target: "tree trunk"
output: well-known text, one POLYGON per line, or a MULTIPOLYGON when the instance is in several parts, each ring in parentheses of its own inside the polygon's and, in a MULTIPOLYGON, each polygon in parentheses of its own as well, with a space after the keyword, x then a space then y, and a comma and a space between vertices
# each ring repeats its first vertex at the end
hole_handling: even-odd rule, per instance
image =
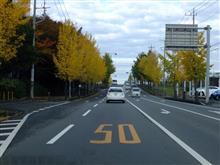
POLYGON ((69 100, 71 97, 71 80, 69 80, 69 88, 68 88, 69 100))
POLYGON ((65 81, 65 87, 64 92, 65 96, 65 100, 67 100, 67 85, 68 87, 67 78, 65 81))
POLYGON ((182 85, 182 99, 185 100, 186 98, 186 81, 184 81, 182 85))
POLYGON ((177 99, 177 94, 176 87, 176 83, 173 83, 173 89, 174 95, 174 99, 177 99))
POLYGON ((195 97, 195 102, 198 103, 199 102, 198 93, 196 89, 197 89, 197 80, 194 80, 194 91, 195 95, 194 93, 195 97))

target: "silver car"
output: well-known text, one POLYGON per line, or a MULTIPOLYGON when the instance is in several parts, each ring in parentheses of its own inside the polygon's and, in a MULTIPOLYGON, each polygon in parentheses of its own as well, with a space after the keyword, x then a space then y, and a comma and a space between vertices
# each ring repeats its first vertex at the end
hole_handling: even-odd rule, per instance
POLYGON ((125 103, 125 94, 122 87, 110 87, 107 93, 106 99, 106 103, 107 103, 111 101, 120 101, 124 103, 125 103))

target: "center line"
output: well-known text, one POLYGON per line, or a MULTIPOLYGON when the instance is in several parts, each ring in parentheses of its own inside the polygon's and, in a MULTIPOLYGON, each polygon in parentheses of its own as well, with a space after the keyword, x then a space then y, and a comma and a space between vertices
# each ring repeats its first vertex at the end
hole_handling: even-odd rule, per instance
POLYGON ((98 104, 96 104, 92 107, 94 107, 98 106, 98 104))
POLYGON ((68 126, 53 138, 49 141, 45 144, 53 144, 54 143, 60 138, 68 131, 75 125, 73 124, 71 124, 68 126))
POLYGON ((85 112, 82 116, 86 116, 89 112, 91 112, 90 108, 89 110, 85 112))

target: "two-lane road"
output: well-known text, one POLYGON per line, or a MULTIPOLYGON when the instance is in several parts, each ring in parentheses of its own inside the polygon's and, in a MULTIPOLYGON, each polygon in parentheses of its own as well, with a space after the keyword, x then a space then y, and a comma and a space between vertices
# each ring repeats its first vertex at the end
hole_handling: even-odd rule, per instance
POLYGON ((137 98, 132 98, 127 95, 127 100, 125 104, 119 103, 105 103, 104 96, 93 98, 87 101, 82 101, 76 104, 72 102, 61 106, 52 108, 46 111, 37 113, 30 117, 25 123, 1 159, 1 164, 220 164, 220 115, 210 111, 219 111, 216 109, 211 109, 200 106, 194 106, 187 104, 164 100, 147 95, 137 98))

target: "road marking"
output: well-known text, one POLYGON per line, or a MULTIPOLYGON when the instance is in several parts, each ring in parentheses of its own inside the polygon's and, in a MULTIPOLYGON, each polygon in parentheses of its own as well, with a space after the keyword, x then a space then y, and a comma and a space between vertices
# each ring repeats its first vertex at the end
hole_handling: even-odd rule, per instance
POLYGON ((5 124, 0 124, 0 126, 8 126, 13 125, 17 125, 19 123, 3 123, 5 124))
POLYGON ((106 127, 110 127, 113 125, 111 124, 101 124, 95 131, 96 135, 97 133, 101 134, 105 134, 105 136, 104 140, 90 140, 90 143, 95 144, 108 144, 112 142, 112 131, 108 130, 103 130, 105 126, 106 127))
POLYGON ((98 106, 98 104, 96 104, 92 107, 94 107, 98 106))
POLYGON ((5 120, 7 121, 3 121, 2 123, 13 122, 20 122, 22 120, 5 120))
MULTIPOLYGON (((35 113, 37 112, 33 112, 26 114, 18 124, 15 128, 10 134, 7 138, 7 139, 3 141, 2 145, 0 147, 0 158, 1 158, 8 147, 12 141, 13 139, 16 135, 22 126, 28 118, 28 117, 34 113, 35 113)), ((61 105, 71 103, 69 102, 63 102, 65 103, 57 104, 56 105, 56 106, 60 106, 61 105)))
POLYGON ((7 127, 3 128, 0 128, 0 130, 11 130, 15 128, 16 127, 7 127))
POLYGON ((129 103, 134 107, 143 115, 147 118, 158 127, 166 134, 172 139, 186 151, 202 164, 207 165, 211 165, 211 163, 203 157, 189 146, 184 142, 180 139, 167 129, 151 117, 130 101, 128 100, 126 101, 129 103))
POLYGON ((161 113, 164 114, 169 114, 171 112, 164 109, 161 109, 161 113))
POLYGON ((65 102, 53 105, 47 107, 39 108, 38 111, 42 111, 48 109, 62 105, 64 105, 70 103, 69 101, 65 101, 65 102))
POLYGON ((216 113, 216 114, 220 114, 220 111, 213 111, 209 110, 209 112, 216 113))
POLYGON ((82 116, 86 116, 87 114, 91 112, 90 108, 89 110, 85 112, 82 116))
POLYGON ((119 138, 119 142, 123 144, 137 144, 141 143, 141 141, 133 125, 131 124, 119 124, 118 126, 119 138), (125 134, 124 127, 128 127, 131 134, 132 138, 131 140, 127 140, 125 134))
POLYGON ((188 112, 201 116, 215 120, 220 121, 220 119, 218 118, 217 118, 210 116, 206 115, 196 112, 192 111, 182 108, 171 105, 170 105, 163 103, 158 102, 144 98, 141 98, 144 100, 158 104, 173 108, 174 108, 184 111, 188 112))
POLYGON ((68 126, 54 137, 45 144, 53 144, 60 138, 68 131, 75 125, 73 124, 71 124, 68 126))
POLYGON ((0 133, 0 136, 6 136, 10 135, 10 131, 9 133, 0 133))

